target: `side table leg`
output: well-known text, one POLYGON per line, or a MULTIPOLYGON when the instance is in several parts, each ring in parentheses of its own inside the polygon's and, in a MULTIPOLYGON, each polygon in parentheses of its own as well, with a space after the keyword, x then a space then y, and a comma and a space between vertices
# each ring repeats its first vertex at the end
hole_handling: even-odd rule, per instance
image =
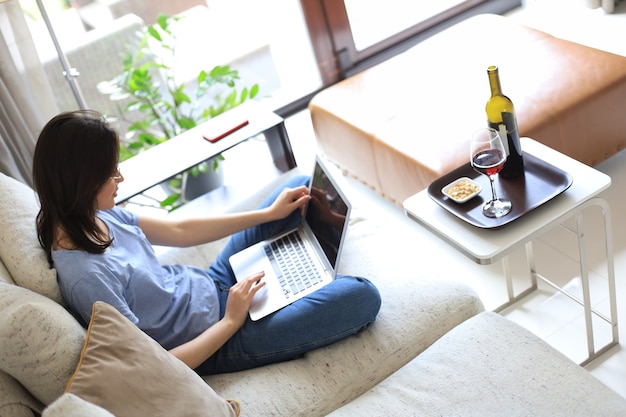
POLYGON ((587 205, 597 205, 602 211, 604 223, 605 244, 607 268, 607 279, 608 281, 610 317, 606 317, 591 307, 590 300, 590 291, 587 271, 586 252, 584 237, 584 232, 581 232, 583 211, 581 210, 577 215, 578 238, 582 286, 583 286, 583 303, 585 311, 585 317, 587 336, 587 342, 589 353, 588 358, 580 364, 582 366, 586 365, 612 347, 619 343, 615 277, 613 251, 613 240, 612 235, 610 209, 605 200, 596 198, 589 201, 587 205), (612 335, 612 341, 597 351, 595 351, 591 318, 592 313, 611 325, 612 335))
POLYGON ((265 139, 274 162, 275 166, 283 172, 285 172, 297 166, 289 138, 283 121, 277 125, 269 129, 264 132, 265 139))
POLYGON ((506 280, 507 293, 509 302, 512 302, 515 298, 511 273, 509 257, 507 256, 502 259, 502 265, 506 280))
POLYGON ((519 294, 515 295, 515 291, 513 287, 513 281, 510 266, 509 255, 505 256, 502 260, 503 271, 505 276, 506 282, 508 301, 493 310, 494 312, 498 313, 504 310, 537 289, 537 281, 534 266, 534 259, 532 256, 532 246, 531 249, 530 256, 528 256, 528 246, 530 242, 527 246, 527 258, 529 265, 531 281, 531 285, 519 294))
POLYGON ((594 357, 595 352, 591 306, 590 290, 587 261, 586 256, 586 246, 584 236, 584 231, 583 212, 581 211, 575 215, 577 227, 577 232, 579 255, 580 276, 581 280, 583 296, 584 315, 587 339, 588 358, 594 357))
POLYGON ((574 301, 583 307, 588 354, 586 359, 580 363, 581 367, 586 365, 612 347, 619 343, 617 316, 615 279, 610 212, 609 206, 604 199, 594 198, 579 206, 574 216, 576 223, 576 230, 568 229, 576 234, 578 243, 580 276, 583 295, 582 300, 567 291, 540 274, 536 274, 537 277, 574 301), (609 296, 610 318, 591 306, 591 299, 588 266, 584 228, 584 209, 590 206, 597 206, 603 211, 608 286, 609 296), (592 315, 610 324, 612 332, 612 340, 599 349, 595 350, 592 315))
POLYGON ((613 244, 611 216, 609 207, 605 200, 600 200, 602 203, 601 209, 602 208, 604 217, 605 235, 605 245, 607 265, 607 270, 609 293, 610 314, 612 330, 612 341, 616 346, 619 342, 616 296, 616 290, 615 277, 613 244))
POLYGON ((536 270, 534 254, 532 240, 525 245, 527 263, 531 281, 531 289, 538 289, 538 282, 537 280, 538 274, 536 270))

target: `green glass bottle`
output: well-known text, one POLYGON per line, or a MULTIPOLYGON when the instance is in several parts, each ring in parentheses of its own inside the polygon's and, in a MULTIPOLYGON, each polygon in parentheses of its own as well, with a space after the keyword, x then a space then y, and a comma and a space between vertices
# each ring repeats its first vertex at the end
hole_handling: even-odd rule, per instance
POLYGON ((499 175, 504 178, 512 178, 524 174, 524 163, 515 113, 512 101, 502 93, 498 70, 498 66, 489 66, 487 71, 491 93, 491 96, 486 105, 486 112, 488 121, 488 125, 498 131, 503 142, 507 153, 507 159, 503 169, 499 175))

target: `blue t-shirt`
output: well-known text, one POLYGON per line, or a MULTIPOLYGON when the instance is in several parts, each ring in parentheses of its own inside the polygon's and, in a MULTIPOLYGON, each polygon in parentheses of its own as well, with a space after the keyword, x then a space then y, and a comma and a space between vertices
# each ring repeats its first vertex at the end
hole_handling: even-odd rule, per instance
POLYGON ((205 270, 191 266, 175 265, 161 266, 152 247, 138 226, 138 217, 133 213, 117 207, 110 210, 98 212, 98 216, 107 224, 113 243, 103 254, 93 254, 80 250, 53 250, 52 255, 62 295, 75 312, 88 324, 94 301, 104 301, 114 307, 165 348, 170 349, 191 340, 219 320, 219 305, 215 283, 205 270))

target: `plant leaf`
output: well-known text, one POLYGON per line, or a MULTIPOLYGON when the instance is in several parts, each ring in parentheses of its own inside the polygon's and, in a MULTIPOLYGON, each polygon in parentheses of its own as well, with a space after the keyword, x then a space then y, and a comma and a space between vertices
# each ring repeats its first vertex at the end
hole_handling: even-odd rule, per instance
POLYGON ((154 38, 159 41, 162 41, 162 38, 160 34, 153 26, 149 26, 147 29, 148 34, 154 38))
POLYGON ((163 29, 166 29, 168 26, 168 16, 163 13, 159 13, 156 20, 157 24, 163 29))
POLYGON ((168 208, 166 207, 171 206, 177 201, 178 201, 182 194, 178 193, 174 193, 166 198, 162 201, 160 202, 160 206, 164 208, 168 208))

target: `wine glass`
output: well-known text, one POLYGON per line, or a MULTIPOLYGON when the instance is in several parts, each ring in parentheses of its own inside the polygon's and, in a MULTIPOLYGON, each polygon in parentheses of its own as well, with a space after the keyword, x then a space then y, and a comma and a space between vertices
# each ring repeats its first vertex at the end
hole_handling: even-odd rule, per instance
POLYGON ((484 215, 491 218, 499 218, 509 213, 512 208, 512 204, 510 200, 498 198, 495 191, 494 182, 495 177, 503 168, 506 158, 505 148, 498 132, 492 128, 483 128, 475 132, 472 136, 470 148, 470 161, 474 170, 489 177, 492 195, 492 199, 488 201, 483 205, 482 210, 484 215))

